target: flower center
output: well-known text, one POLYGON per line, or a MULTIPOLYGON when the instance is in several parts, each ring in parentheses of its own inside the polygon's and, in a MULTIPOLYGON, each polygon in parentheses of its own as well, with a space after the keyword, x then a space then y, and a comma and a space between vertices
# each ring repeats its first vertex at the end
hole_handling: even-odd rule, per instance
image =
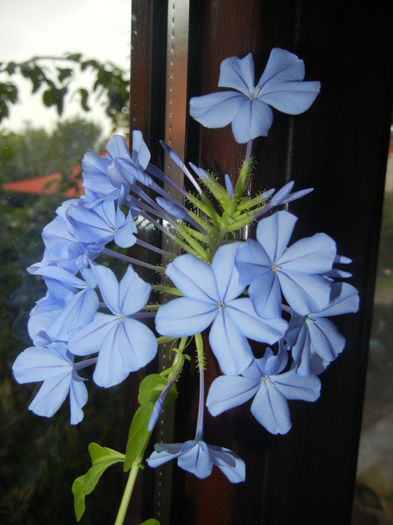
POLYGON ((274 272, 278 271, 280 268, 278 264, 274 263, 272 263, 271 266, 271 270, 274 272))
POLYGON ((269 376, 267 375, 263 375, 261 378, 261 382, 266 382, 264 383, 272 384, 272 382, 269 376))
POLYGON ((126 318, 127 317, 123 314, 119 314, 119 320, 122 322, 124 322, 126 318))
POLYGON ((219 310, 221 310, 225 307, 225 303, 221 300, 220 300, 217 305, 219 310))

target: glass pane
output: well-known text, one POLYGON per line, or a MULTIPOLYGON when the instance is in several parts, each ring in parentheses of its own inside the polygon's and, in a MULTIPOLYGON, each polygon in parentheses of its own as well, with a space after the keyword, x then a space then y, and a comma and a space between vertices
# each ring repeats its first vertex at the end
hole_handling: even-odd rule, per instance
POLYGON ((382 226, 380 240, 377 277, 376 284, 367 376, 366 393, 363 416, 361 437, 357 470, 357 480, 354 503, 352 525, 376 525, 393 523, 393 390, 392 386, 393 368, 393 202, 393 142, 391 133, 386 178, 382 226))
MULTIPOLYGON (((64 199, 79 195, 80 189, 80 164, 83 153, 92 148, 102 153, 106 142, 115 130, 127 134, 130 46, 131 4, 130 0, 69 0, 65 2, 49 0, 15 0, 2 3, 0 22, 0 161, 0 363, 2 374, 0 385, 0 439, 1 443, 0 472, 0 523, 47 524, 75 524, 71 489, 72 481, 88 469, 87 445, 92 441, 115 448, 123 449, 127 421, 123 424, 123 399, 126 394, 126 385, 109 390, 90 388, 83 425, 71 426, 68 402, 50 420, 30 413, 27 407, 37 392, 36 384, 18 385, 12 375, 11 368, 18 354, 32 344, 26 329, 28 315, 35 302, 46 293, 40 278, 28 275, 26 267, 41 260, 44 248, 41 236, 42 227, 56 217, 54 211, 64 199)), ((115 515, 119 497, 123 489, 123 476, 120 468, 106 474, 93 501, 88 501, 84 524, 110 523, 115 515)))

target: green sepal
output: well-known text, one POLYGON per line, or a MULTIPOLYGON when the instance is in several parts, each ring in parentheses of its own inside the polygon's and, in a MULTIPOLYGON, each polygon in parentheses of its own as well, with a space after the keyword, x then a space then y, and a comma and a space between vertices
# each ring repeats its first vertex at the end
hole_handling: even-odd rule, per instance
POLYGON ((140 524, 143 525, 160 525, 160 522, 158 520, 151 518, 147 520, 140 524))
POLYGON ((74 497, 74 508, 77 521, 80 521, 85 511, 85 497, 92 493, 102 475, 109 466, 120 462, 124 462, 126 455, 106 447, 102 447, 96 443, 93 442, 89 444, 88 449, 91 458, 92 466, 85 474, 75 479, 72 486, 72 490, 74 497))
MULTIPOLYGON (((141 405, 151 402, 154 403, 157 399, 168 383, 168 379, 164 377, 160 374, 150 374, 144 378, 140 384, 139 389, 138 400, 141 405)), ((167 402, 176 399, 178 394, 175 383, 173 384, 167 396, 166 400, 167 402)))
POLYGON ((161 337, 157 337, 157 344, 160 345, 169 343, 176 340, 177 339, 176 337, 164 336, 159 336, 161 337))
POLYGON ((249 183, 252 172, 253 165, 252 160, 247 162, 243 162, 235 187, 235 193, 236 197, 242 197, 245 193, 249 183))
POLYGON ((167 285, 159 284, 155 284, 157 285, 152 285, 152 290, 162 294, 167 294, 182 297, 183 295, 176 287, 172 287, 167 285))
POLYGON ((250 212, 242 214, 239 218, 238 218, 226 227, 227 232, 234 232, 250 224, 254 221, 254 212, 250 212))
POLYGON ((152 411, 154 406, 152 402, 149 402, 139 406, 134 415, 130 426, 127 443, 126 452, 126 456, 124 464, 124 471, 129 470, 136 459, 143 454, 149 440, 151 434, 148 430, 148 425, 152 411))
POLYGON ((212 204, 205 195, 200 196, 196 197, 190 194, 186 198, 193 206, 202 212, 208 217, 212 219, 215 219, 219 217, 217 213, 212 204))
POLYGON ((206 177, 201 179, 201 183, 208 188, 210 192, 222 206, 225 210, 228 207, 230 200, 227 190, 218 182, 213 174, 208 173, 206 177))

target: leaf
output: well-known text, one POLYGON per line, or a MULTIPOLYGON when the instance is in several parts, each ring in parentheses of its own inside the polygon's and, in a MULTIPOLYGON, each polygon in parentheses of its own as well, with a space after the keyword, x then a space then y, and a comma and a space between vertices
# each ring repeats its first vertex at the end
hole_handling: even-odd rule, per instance
POLYGON ((73 69, 69 68, 59 68, 59 67, 57 68, 58 74, 58 78, 59 82, 62 82, 73 75, 73 69))
POLYGON ((82 56, 82 54, 80 53, 70 53, 72 54, 67 54, 63 57, 66 59, 72 61, 79 62, 82 56))
POLYGON ((131 423, 127 442, 126 455, 124 466, 124 472, 130 469, 134 461, 143 453, 151 434, 148 430, 148 423, 154 406, 152 402, 149 402, 142 405, 136 410, 131 423))
POLYGON ((82 108, 86 111, 90 111, 90 107, 88 105, 88 99, 89 95, 88 91, 84 88, 80 88, 79 91, 81 98, 81 104, 82 108))
POLYGON ((143 525, 160 525, 160 522, 158 520, 151 518, 147 520, 140 524, 143 525))
POLYGON ((83 475, 75 479, 72 486, 72 491, 74 495, 74 508, 77 521, 80 521, 85 511, 85 497, 92 493, 102 475, 109 466, 120 462, 124 462, 126 455, 106 447, 102 447, 96 443, 90 443, 88 448, 92 463, 92 467, 83 475))
MULTIPOLYGON (((141 405, 150 402, 154 403, 157 399, 168 383, 168 379, 159 374, 150 374, 144 378, 140 384, 139 389, 138 400, 141 405)), ((177 391, 175 383, 170 390, 167 396, 167 401, 173 401, 177 396, 177 391)))

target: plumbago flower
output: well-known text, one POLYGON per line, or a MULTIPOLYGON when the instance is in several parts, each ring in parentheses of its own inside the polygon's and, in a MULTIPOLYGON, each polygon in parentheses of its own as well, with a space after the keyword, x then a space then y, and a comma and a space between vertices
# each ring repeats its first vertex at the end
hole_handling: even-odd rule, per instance
POLYGON ((36 346, 28 348, 19 355, 13 366, 13 372, 16 379, 19 383, 42 382, 40 389, 29 406, 30 410, 36 414, 46 417, 54 416, 69 394, 70 398, 71 424, 75 425, 81 421, 83 417, 82 407, 87 403, 87 389, 82 379, 76 371, 82 367, 75 365, 73 357, 69 351, 66 344, 59 342, 54 342, 45 347, 36 346))
POLYGON ((235 265, 235 259, 240 243, 233 243, 219 247, 210 266, 191 255, 180 256, 167 266, 166 273, 184 296, 173 300, 159 308, 156 318, 156 329, 161 334, 174 337, 190 336, 199 333, 212 324, 209 336, 209 341, 213 352, 219 363, 221 370, 226 374, 239 374, 253 361, 253 354, 247 338, 271 344, 279 340, 287 329, 287 323, 279 316, 265 320, 256 313, 249 298, 239 297, 246 287, 239 282, 239 275, 235 265))
MULTIPOLYGON (((195 345, 199 377, 199 400, 195 436, 180 443, 156 443, 147 463, 152 469, 176 458, 178 467, 202 479, 210 475, 215 464, 232 484, 245 481, 245 462, 233 451, 223 446, 208 444, 203 435, 205 400, 204 373, 207 352, 211 348, 223 375, 213 380, 205 403, 213 416, 250 401, 252 414, 269 433, 284 434, 292 428, 288 402, 295 400, 314 402, 319 398, 321 384, 318 376, 343 350, 346 341, 328 318, 358 310, 358 291, 344 281, 350 274, 333 266, 337 263, 350 263, 349 259, 338 255, 335 241, 322 232, 289 244, 297 218, 287 211, 273 211, 308 194, 312 189, 293 190, 293 180, 276 191, 273 187, 250 198, 248 190, 253 167, 251 156, 253 138, 267 135, 273 121, 272 107, 288 114, 302 113, 312 104, 320 89, 319 82, 304 82, 304 63, 295 54, 275 47, 259 80, 255 85, 253 56, 227 58, 221 64, 219 86, 230 90, 190 99, 190 114, 206 127, 219 128, 231 123, 236 142, 248 142, 246 156, 238 174, 226 173, 222 185, 214 174, 183 160, 163 142, 164 150, 187 179, 193 191, 187 191, 150 162, 150 153, 140 131, 133 130, 130 153, 126 139, 116 134, 107 144, 104 156, 88 151, 82 161, 83 197, 66 201, 56 211, 56 217, 43 229, 44 254, 42 260, 28 268, 31 274, 41 276, 48 289, 29 314, 28 331, 34 344, 18 356, 12 369, 18 383, 41 382, 41 387, 28 408, 39 416, 52 417, 69 396, 72 425, 81 422, 90 378, 101 388, 114 387, 155 359, 159 344, 171 344, 164 352, 173 360, 162 372, 148 375, 140 382, 137 408, 132 420, 125 454, 95 444, 89 448, 93 465, 89 471, 75 480, 73 487, 77 520, 85 510, 85 499, 107 466, 121 461, 130 472, 128 487, 133 487, 152 434, 166 404, 177 398, 176 382, 191 357, 184 352, 195 345), (176 255, 141 239, 138 230, 141 224, 166 236, 178 249, 176 255), (163 267, 124 253, 124 249, 133 250, 135 246, 163 256, 163 267), (151 284, 141 278, 133 266, 167 275, 168 281, 151 284), (108 265, 110 256, 128 264, 120 282, 108 265), (170 296, 166 304, 149 304, 151 290, 170 296), (244 230, 257 221, 256 238, 241 241, 244 230), (143 321, 154 317, 157 336, 143 321), (167 186, 184 197, 181 203, 166 190, 167 186), (208 330, 209 349, 204 346, 201 332, 208 330), (258 343, 258 358, 254 353, 250 340, 258 343)), ((126 504, 123 500, 115 523, 123 524, 126 504)))
POLYGON ((215 379, 210 388, 206 404, 211 414, 215 416, 229 409, 240 405, 254 397, 251 407, 251 412, 261 425, 265 427, 271 434, 286 434, 292 426, 287 400, 296 400, 315 401, 320 395, 320 380, 314 375, 303 376, 297 375, 295 368, 283 373, 288 361, 288 356, 286 350, 282 350, 275 356, 271 349, 267 348, 263 358, 254 360, 252 364, 239 376, 222 376, 215 379))
POLYGON ((69 340, 70 351, 76 356, 86 356, 98 352, 97 364, 93 376, 94 381, 99 385, 105 387, 111 387, 123 381, 130 373, 143 367, 155 357, 157 350, 157 341, 151 330, 135 318, 135 314, 145 306, 150 295, 151 286, 140 278, 130 265, 119 284, 114 274, 110 269, 96 264, 93 268, 102 297, 111 314, 97 313, 92 321, 76 332, 69 340))
POLYGON ((314 101, 320 90, 320 82, 314 81, 303 81, 305 74, 304 62, 294 54, 279 48, 274 48, 271 52, 267 65, 257 84, 254 83, 254 64, 251 52, 242 59, 235 57, 226 58, 221 64, 218 86, 230 88, 235 90, 223 91, 199 97, 195 97, 190 100, 190 115, 207 128, 220 128, 232 123, 232 129, 235 139, 239 143, 245 143, 260 136, 267 136, 273 121, 273 113, 271 107, 288 114, 295 115, 302 113, 308 109, 314 101))

